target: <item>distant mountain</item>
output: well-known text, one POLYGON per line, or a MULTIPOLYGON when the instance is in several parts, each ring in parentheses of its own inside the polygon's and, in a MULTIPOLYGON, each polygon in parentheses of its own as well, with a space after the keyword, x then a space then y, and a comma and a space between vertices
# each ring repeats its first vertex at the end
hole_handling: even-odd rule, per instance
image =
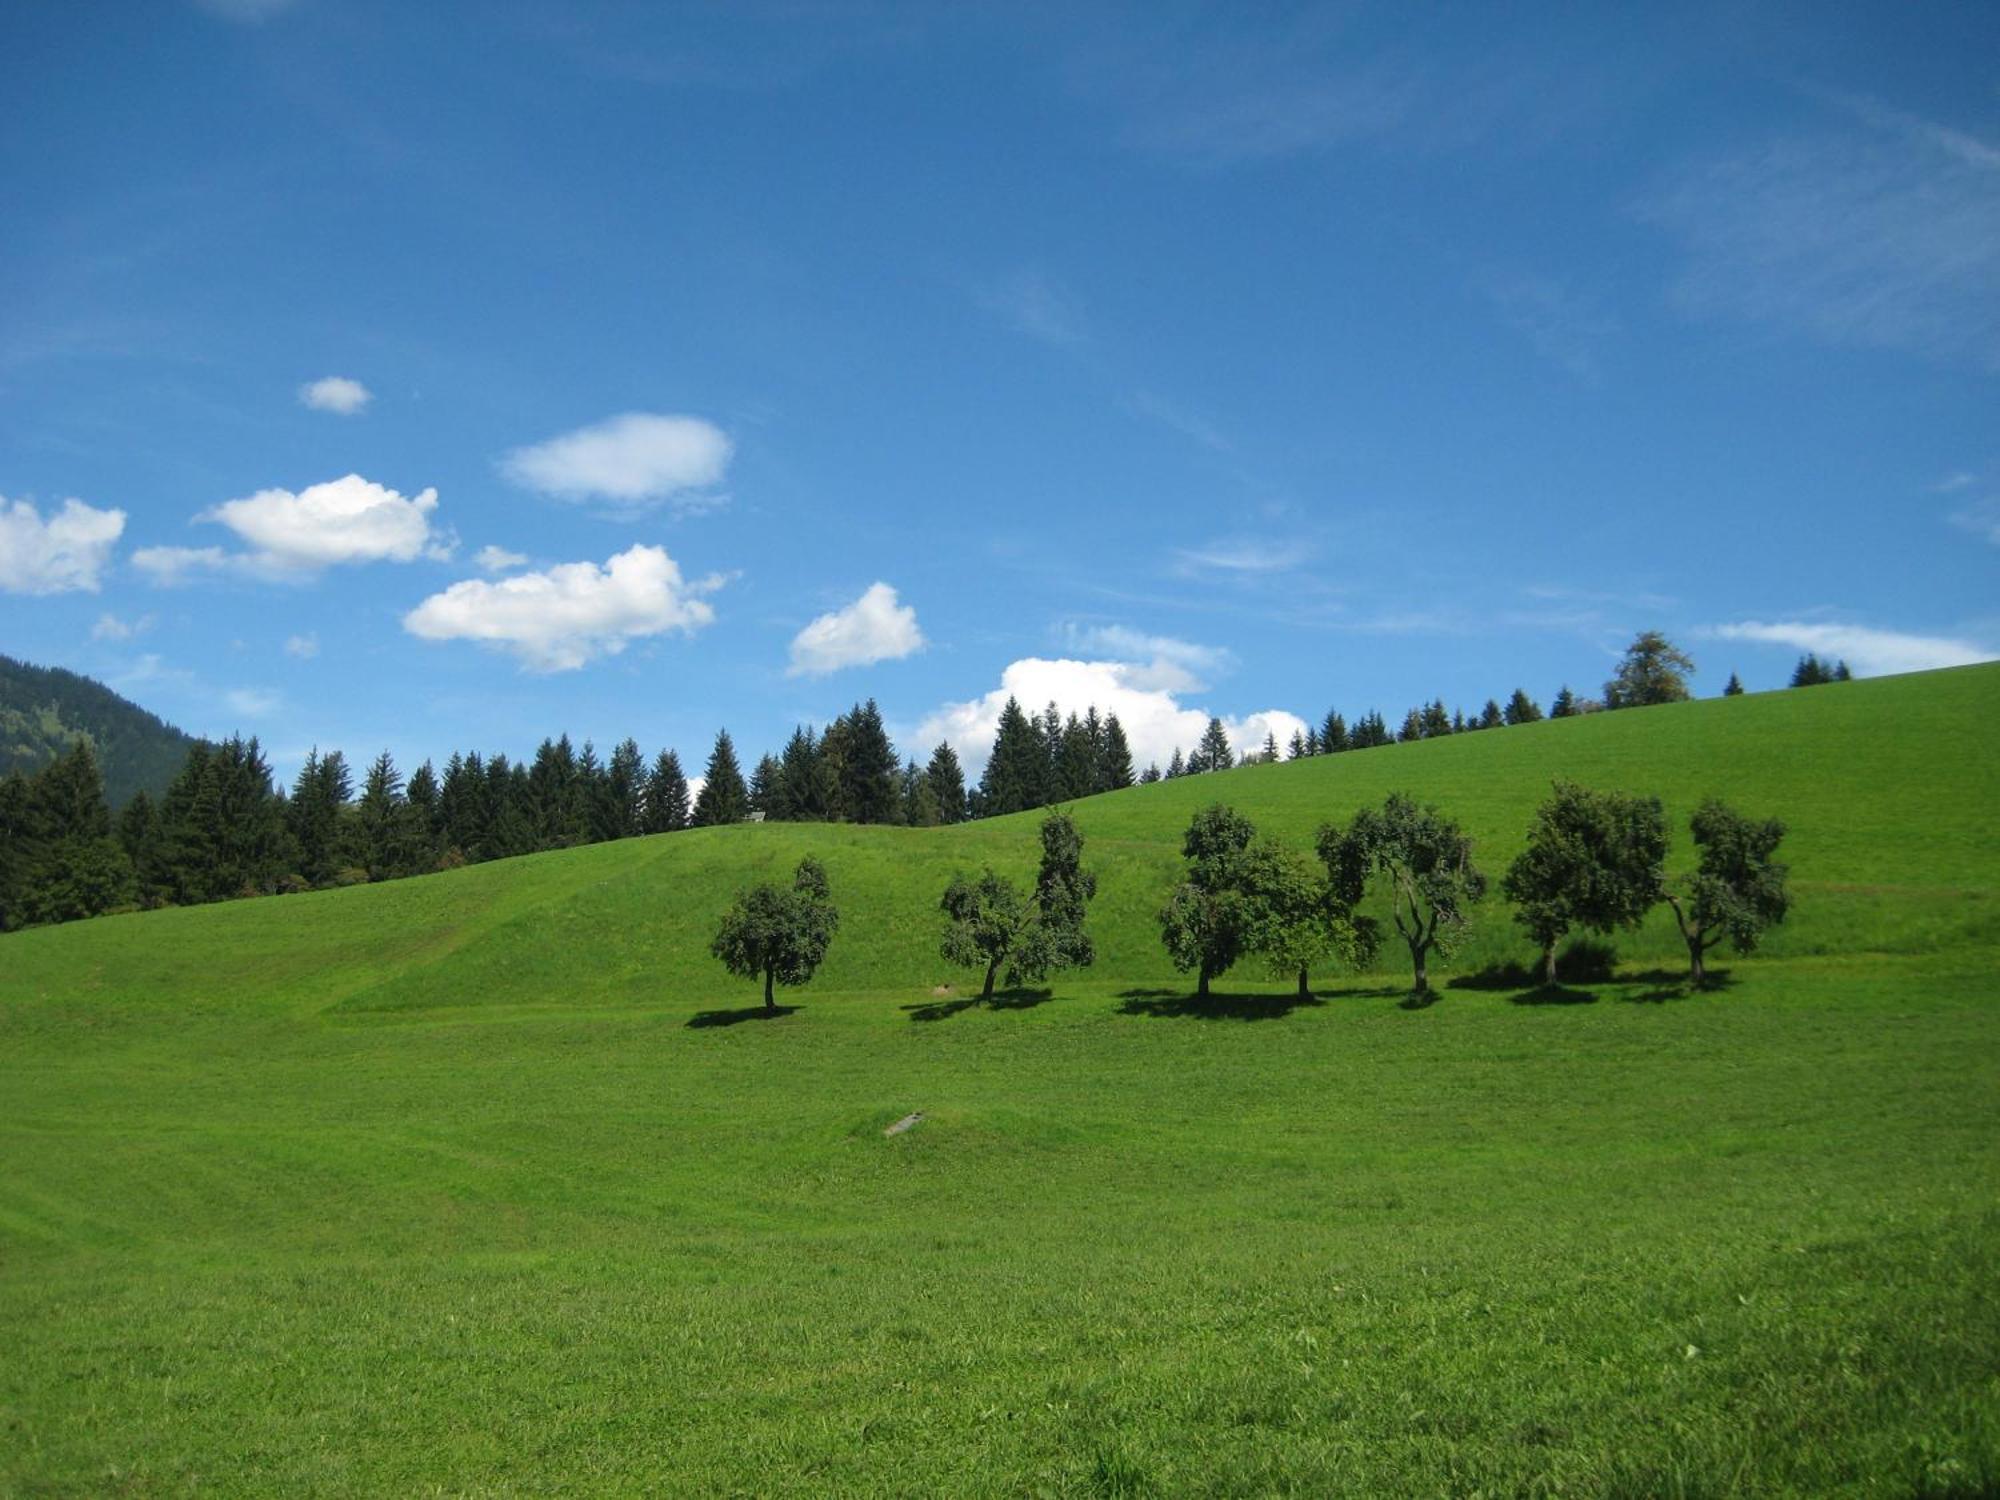
POLYGON ((14 771, 33 774, 79 738, 90 741, 104 778, 107 800, 117 809, 142 788, 157 799, 181 767, 195 739, 93 680, 65 669, 37 667, 0 654, 0 777, 14 771))

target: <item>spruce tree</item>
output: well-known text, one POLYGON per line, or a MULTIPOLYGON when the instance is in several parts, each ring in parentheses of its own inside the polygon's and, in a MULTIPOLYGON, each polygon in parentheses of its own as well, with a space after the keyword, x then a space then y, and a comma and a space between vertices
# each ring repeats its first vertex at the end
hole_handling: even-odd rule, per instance
POLYGON ((1523 689, 1516 687, 1504 711, 1504 721, 1509 727, 1539 721, 1543 716, 1539 706, 1523 689))
POLYGON ((966 816, 966 793, 962 766, 949 742, 941 742, 932 753, 925 774, 942 823, 953 824, 963 821, 966 816))
POLYGON ((1340 712, 1329 710, 1320 727, 1318 736, 1319 754, 1330 754, 1343 752, 1351 748, 1348 727, 1340 712))
POLYGON ((748 793, 732 741, 726 729, 719 731, 707 765, 704 784, 695 802, 692 818, 693 827, 720 826, 742 822, 748 811, 748 793))
POLYGON ((1744 689, 1737 674, 1733 670, 1723 690, 1723 696, 1727 697, 1744 695, 1744 689))
POLYGON ((1201 758, 1203 769, 1209 771, 1227 770, 1234 766, 1234 755, 1224 727, 1219 718, 1211 717, 1198 745, 1196 754, 1201 758))
POLYGON ((1116 714, 1107 714, 1104 721, 1100 779, 1100 790, 1121 790, 1134 784, 1133 760, 1126 734, 1116 714))
POLYGON ((1552 720, 1574 716, 1578 713, 1577 700, 1568 685, 1564 683, 1553 701, 1549 716, 1552 720))
POLYGON ((1144 772, 1140 774, 1137 783, 1141 785, 1154 785, 1163 779, 1163 774, 1157 762, 1150 762, 1144 772))
POLYGON ((644 831, 649 834, 678 831, 687 827, 689 819, 689 796, 688 785, 675 751, 669 748, 660 750, 647 779, 643 820, 644 831))
POLYGON ((1181 750, 1177 747, 1173 752, 1168 766, 1164 774, 1166 779, 1176 779, 1187 774, 1186 764, 1181 750))
POLYGON ((1051 791, 1051 801, 1064 801, 1089 796, 1095 791, 1098 773, 1096 750, 1088 726, 1072 714, 1064 726, 1058 746, 1051 791))
POLYGON ((640 831, 644 813, 645 767, 642 754, 636 741, 628 736, 615 749, 608 767, 608 800, 612 814, 611 827, 606 837, 623 838, 635 835, 640 831))
POLYGON ((1000 816, 1044 805, 1049 776, 1046 742, 1038 722, 1031 720, 1012 696, 1000 714, 994 746, 980 784, 981 816, 1000 816))
POLYGON ((782 766, 775 757, 767 753, 760 758, 750 777, 747 804, 750 812, 763 814, 767 821, 773 819, 773 811, 782 789, 782 766))
POLYGON ((1476 728, 1487 729, 1502 727, 1506 722, 1502 708, 1496 700, 1489 698, 1481 712, 1476 728))

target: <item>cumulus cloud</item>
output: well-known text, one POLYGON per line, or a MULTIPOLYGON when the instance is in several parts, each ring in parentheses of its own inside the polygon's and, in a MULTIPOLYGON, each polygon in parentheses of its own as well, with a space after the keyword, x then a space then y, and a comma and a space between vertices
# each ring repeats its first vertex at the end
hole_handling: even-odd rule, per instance
POLYGON ((495 545, 491 544, 481 547, 474 556, 474 562, 483 571, 495 573, 508 571, 526 564, 529 560, 527 556, 495 545))
POLYGON ((0 591, 41 596, 72 591, 97 592, 99 579, 124 528, 127 513, 117 509, 98 509, 72 497, 44 520, 34 503, 0 499, 0 591))
POLYGON ((704 597, 723 585, 718 575, 687 583, 677 563, 659 546, 636 545, 598 565, 584 560, 497 580, 464 580, 426 599, 403 618, 406 631, 428 640, 468 639, 513 654, 528 671, 550 672, 580 668, 593 658, 620 653, 631 640, 677 630, 688 635, 712 623, 715 613, 704 597))
POLYGON ((802 629, 792 641, 788 675, 825 675, 844 668, 907 657, 926 645, 913 607, 899 604, 896 589, 878 580, 853 603, 841 609, 819 616, 802 629))
POLYGON ((372 400, 372 393, 358 381, 342 376, 328 376, 301 386, 298 395, 301 403, 311 409, 346 416, 360 414, 372 400))
MULTIPOLYGON (((1000 716, 1009 697, 1017 699, 1025 710, 1037 712, 1052 700, 1063 713, 1082 714, 1091 706, 1118 717, 1138 766, 1155 763, 1165 767, 1176 749, 1193 750, 1211 717, 1207 710, 1182 703, 1174 692, 1152 684, 1148 666, 1119 661, 1027 658, 1008 664, 997 688, 973 700, 945 705, 922 722, 917 733, 921 744, 948 741, 974 775, 988 759, 1000 716)), ((1282 747, 1307 727, 1304 720, 1286 711, 1269 708, 1236 717, 1220 716, 1237 751, 1258 748, 1271 733, 1282 747)))
POLYGON ((1708 633, 1716 638, 1769 644, 1847 661, 1858 675, 1869 676, 1926 670, 1994 660, 2000 652, 1963 639, 1928 636, 1831 623, 1746 621, 1718 626, 1708 633))
POLYGON ((499 464, 503 475, 516 484, 556 498, 574 501, 600 500, 628 508, 669 500, 684 509, 699 509, 718 502, 712 488, 722 481, 732 454, 731 439, 715 425, 698 417, 671 414, 627 413, 508 453, 499 464))
POLYGON ((249 545, 251 564, 273 572, 314 572, 331 565, 383 560, 405 562, 426 556, 437 560, 449 555, 450 541, 433 531, 430 519, 438 504, 435 488, 428 488, 411 497, 353 474, 296 492, 274 487, 215 506, 197 519, 221 523, 249 545))

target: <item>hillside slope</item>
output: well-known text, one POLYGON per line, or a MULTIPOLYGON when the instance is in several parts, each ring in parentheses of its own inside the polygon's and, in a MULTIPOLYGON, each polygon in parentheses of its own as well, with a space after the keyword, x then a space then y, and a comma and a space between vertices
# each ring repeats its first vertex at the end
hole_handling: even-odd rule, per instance
MULTIPOLYGON (((1400 788, 1439 804, 1468 824, 1484 869, 1498 878, 1553 777, 1663 796, 1675 835, 1670 870, 1691 861, 1685 819, 1706 794, 1787 821, 1796 913, 1766 944, 1772 956, 1930 950, 2000 940, 2000 856, 1992 836, 2000 769, 1989 726, 2000 722, 2000 664, 1609 714, 1167 782, 1082 801, 1074 806, 1101 889, 1092 913, 1100 979, 1169 979, 1153 918, 1177 873, 1179 836, 1194 809, 1227 800, 1268 830, 1306 842, 1316 827, 1400 788)), ((705 948, 718 916, 742 883, 782 872, 807 851, 827 864, 844 918, 839 939, 812 993, 908 988, 960 981, 935 955, 936 899, 953 871, 988 865, 1026 877, 1033 870, 1035 813, 937 831, 778 824, 703 830, 539 855, 380 886, 121 917, 5 938, 9 963, 24 982, 54 994, 88 982, 128 997, 181 995, 188 975, 200 973, 203 1001, 369 1009, 471 1005, 621 1005, 684 995, 691 1004, 736 992, 705 948)), ((1489 899, 1454 969, 1527 955, 1502 901, 1489 899)), ((1624 958, 1678 964, 1683 955, 1664 912, 1620 942, 1624 958)))
POLYGON ((107 800, 116 810, 142 788, 157 800, 180 768, 195 740, 97 681, 65 669, 38 667, 0 654, 0 777, 16 771, 32 775, 81 738, 90 742, 103 775, 107 800))

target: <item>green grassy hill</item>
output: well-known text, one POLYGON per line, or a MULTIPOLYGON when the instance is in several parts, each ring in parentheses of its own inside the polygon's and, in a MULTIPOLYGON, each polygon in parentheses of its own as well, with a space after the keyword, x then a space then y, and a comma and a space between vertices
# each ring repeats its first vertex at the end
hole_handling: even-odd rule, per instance
MULTIPOLYGON (((0 939, 0 1493, 1990 1494, 2000 1492, 2000 845, 1999 668, 1986 667, 1587 718, 1139 788, 1077 805, 1100 885, 1093 974, 986 1010, 936 996, 935 899, 953 868, 1032 869, 1033 816, 944 831, 750 826, 629 841, 374 887, 95 920, 0 939), (1254 973, 1223 982, 1246 998, 1190 1015, 1152 929, 1188 814, 1218 799, 1293 837, 1402 787, 1461 815, 1497 876, 1552 776, 1665 796, 1685 861, 1685 814, 1706 793, 1788 820, 1797 914, 1721 991, 1688 998, 1652 971, 1682 958, 1667 929, 1623 940, 1624 975, 1551 1006, 1480 988, 1403 1011, 1397 975, 1330 977, 1320 1004, 1296 1007, 1254 973), (821 979, 776 1023, 746 1020, 756 989, 722 976, 704 941, 735 887, 812 851, 830 867, 844 929, 821 979)), ((1457 970, 1528 954, 1495 900, 1457 970)))

